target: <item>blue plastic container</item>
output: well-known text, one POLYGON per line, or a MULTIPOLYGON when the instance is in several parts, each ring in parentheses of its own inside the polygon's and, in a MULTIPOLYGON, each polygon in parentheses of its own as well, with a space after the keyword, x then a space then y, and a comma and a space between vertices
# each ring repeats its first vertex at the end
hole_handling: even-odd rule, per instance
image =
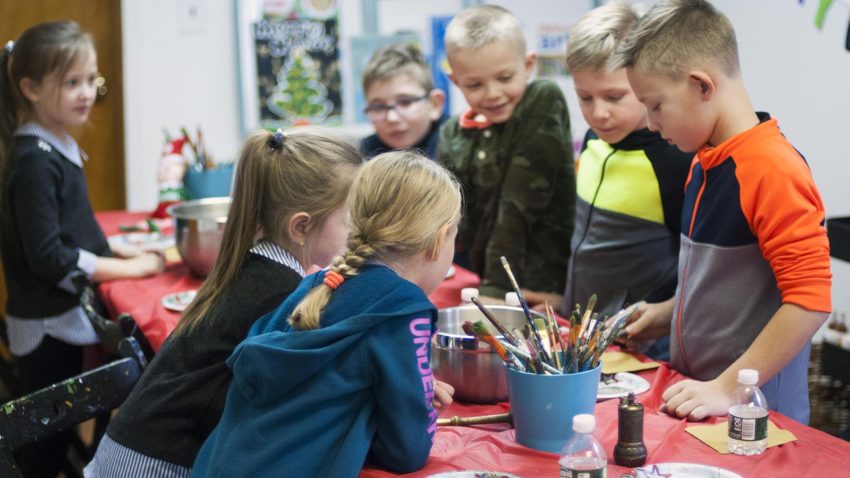
POLYGON ((233 163, 219 165, 215 168, 197 171, 190 167, 184 177, 184 186, 190 199, 197 199, 213 197, 225 197, 230 195, 233 178, 234 167, 233 163))
POLYGON ((525 446, 547 452, 558 453, 572 434, 572 422, 575 415, 584 413, 593 414, 595 407, 601 371, 601 363, 596 368, 583 372, 559 375, 542 375, 523 372, 508 368, 507 372, 510 400, 516 441, 525 446))

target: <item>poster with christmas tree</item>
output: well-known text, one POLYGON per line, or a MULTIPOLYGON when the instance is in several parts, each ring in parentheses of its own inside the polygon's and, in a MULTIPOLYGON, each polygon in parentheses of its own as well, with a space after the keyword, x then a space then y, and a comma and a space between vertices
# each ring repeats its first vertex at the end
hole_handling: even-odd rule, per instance
POLYGON ((305 124, 333 125, 342 123, 342 100, 338 42, 339 38, 336 2, 330 2, 321 10, 308 0, 289 3, 285 11, 266 9, 261 18, 252 24, 257 75, 256 79, 257 105, 260 127, 274 128, 305 124))

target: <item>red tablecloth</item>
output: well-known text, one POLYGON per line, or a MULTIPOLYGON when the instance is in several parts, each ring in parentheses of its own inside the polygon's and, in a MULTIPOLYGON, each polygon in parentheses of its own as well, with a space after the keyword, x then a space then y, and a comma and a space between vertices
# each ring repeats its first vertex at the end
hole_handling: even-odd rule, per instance
MULTIPOLYGON (((644 436, 649 455, 648 463, 683 462, 713 465, 733 471, 745 477, 828 477, 847 476, 850 469, 850 444, 774 412, 770 416, 779 427, 795 433, 797 441, 769 449, 759 456, 747 457, 719 454, 683 430, 690 424, 659 412, 661 394, 669 386, 685 377, 666 366, 640 374, 652 384, 651 390, 637 398, 645 407, 644 436)), ((484 425, 473 427, 439 427, 428 463, 421 471, 404 476, 424 477, 434 473, 456 470, 493 470, 512 473, 523 477, 558 476, 557 455, 533 450, 515 443, 513 430, 506 425, 484 425)), ((159 302, 164 294, 200 287, 201 280, 191 276, 182 264, 171 264, 163 274, 142 280, 120 280, 101 284, 99 290, 111 312, 128 312, 132 315, 156 350, 179 319, 179 314, 165 309, 159 302)), ((617 400, 610 400, 596 404, 597 434, 609 457, 608 477, 615 478, 629 469, 613 465, 613 450, 617 437, 617 400)), ((461 288, 478 286, 478 279, 475 274, 456 266, 456 275, 443 282, 430 298, 439 308, 459 304, 461 288)), ((441 416, 473 416, 502 413, 509 409, 509 404, 477 405, 454 403, 441 416)), ((118 225, 132 223, 146 215, 121 212, 98 213, 98 219, 107 235, 118 233, 118 225)), ((396 476, 389 472, 366 467, 360 477, 379 477, 396 476)), ((711 419, 707 423, 726 420, 720 417, 711 419)))
MULTIPOLYGON (((178 262, 169 264, 165 272, 156 276, 143 279, 133 279, 117 280, 101 283, 98 289, 101 297, 113 316, 122 313, 130 313, 151 344, 155 351, 159 349, 167 336, 176 326, 181 314, 166 309, 161 303, 161 298, 170 293, 198 289, 202 283, 201 279, 193 276, 183 264, 178 262)), ((473 273, 455 265, 455 275, 446 279, 430 297, 431 301, 439 308, 455 305, 460 302, 460 290, 465 287, 477 287, 480 279, 473 273)), ((120 233, 119 226, 132 224, 146 217, 147 213, 129 213, 121 211, 99 212, 97 218, 106 236, 120 233)))

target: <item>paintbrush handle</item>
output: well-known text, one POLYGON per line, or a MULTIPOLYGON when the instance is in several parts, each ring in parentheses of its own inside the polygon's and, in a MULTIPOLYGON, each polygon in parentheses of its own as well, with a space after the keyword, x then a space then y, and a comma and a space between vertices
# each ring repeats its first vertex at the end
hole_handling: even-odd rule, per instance
POLYGON ((437 419, 437 426, 468 426, 484 424, 504 423, 513 424, 511 411, 506 413, 471 417, 462 417, 456 416, 449 418, 441 418, 437 419))
POLYGON ((472 303, 476 305, 482 313, 499 332, 505 339, 514 345, 519 345, 519 341, 501 323, 479 300, 476 296, 471 298, 472 303))
MULTIPOLYGON (((533 360, 530 354, 523 351, 522 350, 507 343, 502 343, 507 350, 516 355, 524 360, 533 360)), ((542 362, 542 366, 544 370, 548 371, 554 374, 562 374, 562 372, 549 364, 542 362)))

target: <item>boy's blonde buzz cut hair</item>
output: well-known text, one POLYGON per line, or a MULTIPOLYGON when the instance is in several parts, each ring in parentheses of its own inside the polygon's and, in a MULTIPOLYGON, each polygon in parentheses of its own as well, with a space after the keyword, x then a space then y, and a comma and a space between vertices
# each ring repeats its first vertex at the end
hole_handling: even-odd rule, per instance
POLYGON ((672 79, 679 79, 691 68, 709 63, 720 68, 728 77, 737 77, 740 71, 737 42, 733 27, 727 17, 705 0, 665 0, 656 4, 647 11, 629 31, 621 42, 609 65, 610 69, 632 68, 645 73, 665 75, 672 79))
POLYGON ((375 51, 366 66, 363 73, 363 90, 365 94, 374 82, 406 75, 421 86, 427 93, 434 89, 430 68, 419 48, 414 44, 408 43, 384 46, 375 51))
POLYGON ((503 40, 513 44, 522 55, 526 55, 526 41, 518 20, 511 12, 502 7, 494 5, 475 5, 459 12, 450 22, 446 29, 444 41, 447 55, 463 49, 477 49, 497 41, 503 40))
POLYGON ((639 11, 624 0, 616 0, 587 12, 571 30, 567 49, 566 64, 570 71, 585 70, 598 71, 607 69, 611 58, 620 42, 628 31, 640 17, 639 11))

